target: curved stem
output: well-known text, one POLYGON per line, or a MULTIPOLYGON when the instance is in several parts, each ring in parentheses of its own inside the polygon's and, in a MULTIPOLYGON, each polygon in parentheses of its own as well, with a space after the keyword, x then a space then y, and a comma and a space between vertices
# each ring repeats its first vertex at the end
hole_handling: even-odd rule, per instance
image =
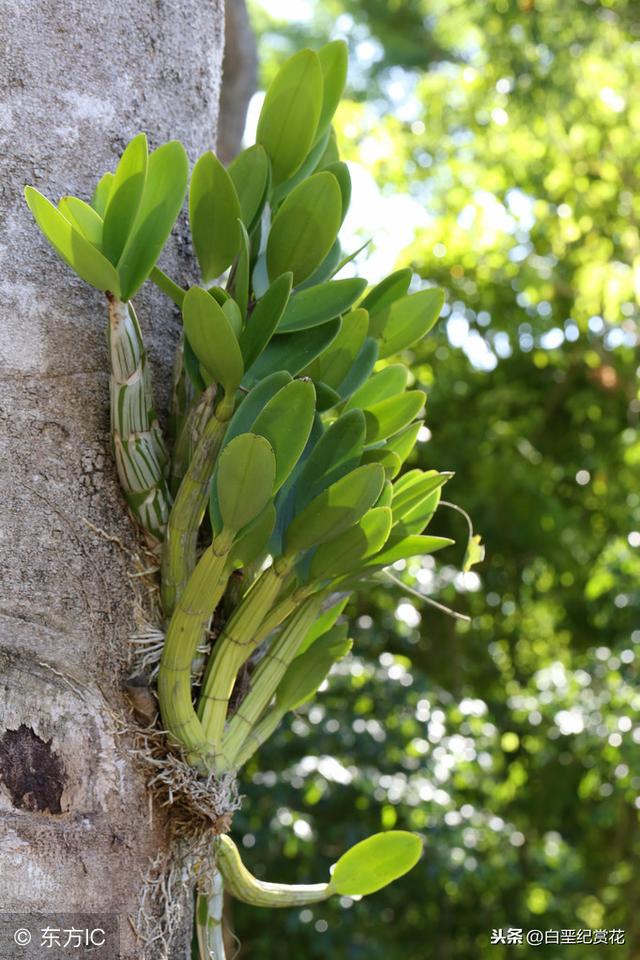
POLYGON ((331 883, 300 885, 293 885, 273 883, 258 880, 243 864, 238 849, 229 836, 221 835, 218 839, 216 859, 218 868, 223 877, 226 889, 237 899, 252 905, 273 908, 295 907, 324 901, 334 893, 331 883))

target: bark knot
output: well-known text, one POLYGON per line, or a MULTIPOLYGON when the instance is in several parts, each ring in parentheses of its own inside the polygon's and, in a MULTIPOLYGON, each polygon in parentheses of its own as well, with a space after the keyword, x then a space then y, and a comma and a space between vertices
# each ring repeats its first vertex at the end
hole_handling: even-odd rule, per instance
POLYGON ((14 807, 32 812, 47 812, 51 814, 62 814, 61 799, 65 783, 65 773, 63 761, 51 748, 51 740, 45 741, 38 737, 32 729, 23 724, 17 730, 6 730, 0 740, 0 779, 11 797, 14 807))

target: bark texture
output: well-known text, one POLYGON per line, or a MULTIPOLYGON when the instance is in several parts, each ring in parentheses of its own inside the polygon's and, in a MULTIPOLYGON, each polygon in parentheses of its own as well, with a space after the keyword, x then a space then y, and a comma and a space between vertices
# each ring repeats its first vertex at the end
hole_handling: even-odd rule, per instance
POLYGON ((250 22, 245 0, 226 0, 225 11, 225 48, 223 64, 223 79, 221 95, 218 146, 218 154, 224 163, 229 162, 240 152, 248 107, 257 86, 257 50, 255 38, 250 22))
MULTIPOLYGON (((0 438, 0 501, 4 507, 0 539, 0 911, 110 912, 119 914, 124 959, 142 956, 125 918, 136 910, 147 862, 167 841, 162 817, 151 810, 142 775, 128 754, 126 737, 118 736, 116 718, 123 713, 119 675, 134 622, 135 577, 129 551, 139 546, 116 482, 109 444, 105 298, 79 281, 43 240, 22 198, 25 182, 56 199, 68 192, 89 200, 98 174, 112 168, 129 137, 145 129, 153 148, 173 136, 183 141, 192 160, 215 143, 224 25, 223 0, 0 0, 0 128, 4 131, 0 185, 0 438), (86 521, 120 539, 126 550, 96 533, 86 521)), ((146 288, 136 301, 152 363, 158 406, 164 409, 178 322, 165 298, 146 288)), ((165 255, 166 265, 186 282, 184 225, 178 227, 165 255)))

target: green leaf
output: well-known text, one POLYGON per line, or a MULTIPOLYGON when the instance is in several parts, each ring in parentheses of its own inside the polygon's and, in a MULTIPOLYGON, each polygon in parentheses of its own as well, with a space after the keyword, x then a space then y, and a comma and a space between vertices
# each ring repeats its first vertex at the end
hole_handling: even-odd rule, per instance
POLYGON ((201 363, 210 373, 215 380, 223 384, 226 394, 232 395, 240 384, 244 370, 240 348, 232 327, 224 311, 213 297, 206 291, 199 287, 193 287, 186 293, 183 303, 183 316, 185 333, 190 345, 201 363))
POLYGON ((108 201, 114 178, 114 174, 110 172, 106 172, 101 178, 96 186, 91 201, 91 205, 101 218, 103 218, 108 201))
POLYGON ((372 508, 352 527, 340 535, 320 545, 312 558, 310 569, 310 579, 322 581, 345 575, 361 565, 363 560, 379 552, 387 541, 391 529, 392 513, 388 507, 372 508))
POLYGON ((98 249, 101 249, 102 241, 103 223, 101 218, 93 208, 80 199, 72 196, 65 196, 59 202, 58 207, 60 211, 66 218, 82 235, 86 240, 98 249))
POLYGON ((291 376, 283 371, 278 371, 265 378, 255 385, 239 404, 230 421, 225 434, 225 444, 238 435, 245 432, 250 432, 256 418, 264 408, 267 403, 285 386, 291 382, 291 376))
POLYGON ((379 336, 382 331, 386 317, 385 309, 398 299, 406 294, 411 280, 412 272, 410 268, 403 268, 391 274, 374 287, 363 300, 360 306, 368 310, 372 319, 372 336, 379 336))
MULTIPOLYGON (((369 323, 367 311, 357 309, 345 315, 342 320, 342 326, 338 335, 327 350, 303 371, 303 374, 323 382, 332 389, 337 391, 344 379, 353 367, 357 357, 366 339, 369 323)), ((337 392, 337 401, 341 397, 337 392)))
POLYGON ((124 248, 139 209, 147 175, 148 156, 147 139, 145 133, 140 133, 130 141, 124 151, 116 168, 104 214, 103 251, 112 264, 117 265, 124 248))
POLYGON ((193 170, 189 194, 189 215, 192 238, 203 282, 208 283, 215 279, 229 266, 240 249, 241 239, 238 221, 241 217, 241 207, 232 178, 212 151, 208 151, 199 158, 193 170))
POLYGON ((288 178, 273 189, 270 200, 272 210, 275 211, 296 186, 315 172, 320 158, 323 154, 329 137, 329 132, 327 131, 326 135, 319 140, 312 148, 301 165, 292 176, 288 178))
POLYGON ((122 286, 122 299, 129 300, 148 276, 156 262, 166 242, 184 201, 188 179, 188 159, 183 146, 177 141, 170 141, 157 149, 149 156, 145 186, 138 211, 117 267, 122 286))
POLYGON ((384 482, 384 470, 377 464, 358 467, 330 486, 308 504, 294 519, 285 532, 285 549, 288 554, 294 554, 308 549, 334 537, 357 522, 373 504, 379 495, 384 482))
POLYGON ((239 153, 229 165, 228 172, 235 188, 241 211, 241 218, 249 233, 253 230, 261 215, 267 198, 269 183, 270 171, 269 159, 263 147, 257 143, 239 153))
POLYGON ((268 440, 274 451, 277 465, 274 489, 278 490, 287 478, 303 452, 312 428, 315 411, 315 389, 310 381, 295 380, 285 386, 271 398, 253 423, 252 431, 268 440))
POLYGON ((402 430, 395 434, 386 441, 386 447, 398 455, 403 464, 413 449, 415 445, 418 434, 423 424, 419 421, 408 425, 402 430))
POLYGON ((342 205, 341 208, 341 224, 343 223, 349 209, 351 199, 352 187, 351 178, 347 164, 341 161, 337 161, 323 168, 324 171, 332 174, 336 179, 340 189, 342 205))
POLYGON ((336 239, 329 252, 317 269, 302 283, 298 285, 297 290, 301 291, 325 282, 334 276, 340 263, 340 259, 342 255, 342 248, 339 239, 336 239))
POLYGON ((257 301, 253 310, 249 316, 239 341, 245 364, 247 369, 255 362, 269 342, 273 333, 278 326, 288 304, 292 286, 292 275, 289 271, 276 279, 261 298, 257 301))
POLYGON ((343 381, 338 388, 339 393, 345 400, 367 380, 376 363, 378 355, 378 344, 374 339, 368 336, 365 340, 363 345, 351 369, 343 381))
POLYGON ((469 539, 463 563, 463 571, 468 572, 472 566, 485 560, 485 548, 481 541, 480 535, 472 535, 469 539))
POLYGON ((423 533, 434 515, 441 498, 441 487, 421 500, 414 508, 404 512, 402 519, 394 524, 392 537, 395 541, 410 535, 423 533))
POLYGON ((327 255, 336 239, 340 225, 341 209, 341 193, 336 179, 332 174, 323 172, 315 174, 297 186, 284 201, 273 219, 267 243, 267 265, 270 279, 290 270, 294 274, 294 287, 312 274, 327 255))
POLYGON ((183 360, 185 369, 197 393, 204 391, 207 385, 204 380, 200 368, 200 363, 191 346, 185 336, 183 346, 183 360))
POLYGON ((391 505, 393 493, 393 487, 391 481, 385 479, 385 483, 378 499, 375 504, 376 507, 390 507, 391 505))
POLYGON ((295 657, 287 670, 276 691, 276 702, 281 711, 294 710, 312 698, 326 678, 334 663, 343 658, 351 649, 352 641, 347 639, 347 625, 341 625, 330 630, 303 653, 295 657))
POLYGON ((234 543, 228 557, 228 563, 235 568, 249 566, 266 553, 270 537, 274 527, 276 518, 276 512, 274 504, 270 502, 260 514, 249 524, 243 530, 234 543))
POLYGON ((350 598, 350 594, 346 593, 320 614, 305 636, 298 650, 299 655, 303 653, 317 641, 321 637, 331 629, 343 612, 350 598))
POLYGON ((364 446, 365 432, 365 420, 361 411, 355 410, 342 415, 328 427, 315 445, 306 461, 297 484, 296 495, 296 509, 299 511, 326 488, 356 467, 359 463, 364 446))
POLYGON ((398 455, 384 447, 376 447, 365 451, 362 457, 362 463, 380 463, 383 467, 385 471, 385 477, 392 480, 400 471, 402 463, 398 455))
POLYGON ((242 221, 238 219, 238 224, 240 232, 240 248, 234 268, 231 273, 233 295, 239 307, 243 323, 246 316, 249 297, 250 273, 250 240, 246 229, 242 221))
POLYGON ((352 394, 347 403, 345 409, 350 409, 357 407, 364 409, 378 402, 401 393, 406 389, 409 377, 408 368, 403 364, 393 364, 386 367, 367 380, 357 391, 352 394))
POLYGON ((318 163, 316 170, 321 170, 331 164, 340 160, 339 152, 337 144, 337 139, 335 130, 332 126, 329 131, 329 136, 325 150, 318 163))
POLYGON ((276 472, 276 459, 272 445, 263 437, 248 433, 234 438, 225 448, 220 455, 217 472, 217 502, 224 529, 235 532, 240 530, 256 518, 264 509, 273 495, 276 472))
POLYGON ((120 286, 118 276, 112 264, 90 243, 82 235, 51 202, 34 188, 29 186, 25 188, 26 201, 40 229, 59 255, 70 265, 81 278, 99 290, 110 291, 116 296, 120 296, 120 286))
POLYGON ((439 473, 433 470, 424 472, 420 470, 414 470, 402 476, 395 484, 392 503, 394 516, 394 521, 402 520, 436 490, 440 489, 454 474, 450 472, 439 473))
POLYGON ((323 102, 323 78, 321 65, 317 54, 305 48, 288 59, 279 70, 267 91, 258 122, 256 139, 265 149, 271 160, 274 186, 292 175, 303 162, 315 138, 323 102))
POLYGON ((354 846, 337 861, 333 870, 330 886, 338 894, 348 896, 362 896, 374 893, 408 872, 415 866, 422 854, 422 842, 417 835, 403 831, 389 831, 374 835, 354 846))
POLYGON ((425 403, 426 397, 425 392, 418 390, 413 390, 399 395, 393 396, 372 405, 364 411, 367 423, 367 443, 374 443, 384 439, 396 433, 408 423, 414 419, 425 403))
POLYGON ((411 345, 425 336, 437 321, 444 302, 444 291, 438 288, 430 288, 396 300, 388 309, 381 337, 380 359, 389 356, 411 345))
POLYGON ((384 567, 389 566, 398 561, 433 553, 456 542, 448 538, 420 535, 410 535, 396 542, 390 542, 385 549, 370 559, 364 566, 369 567, 384 567))
POLYGON ((250 385, 277 370, 285 370, 295 376, 326 349, 335 339, 341 328, 341 319, 335 319, 310 330, 274 337, 248 372, 246 380, 250 385))
POLYGON ((344 91, 347 77, 348 61, 348 47, 344 40, 336 40, 324 45, 318 52, 318 56, 323 76, 323 95, 322 106, 318 123, 318 130, 317 137, 329 127, 344 91))
POLYGON ((324 412, 341 403, 341 397, 332 387, 320 381, 314 381, 316 389, 316 408, 318 412, 324 412))
POLYGON ((321 284, 298 291, 290 299, 285 313, 277 329, 278 334, 300 331, 323 323, 343 313, 354 303, 366 285, 366 281, 359 278, 350 278, 321 284))

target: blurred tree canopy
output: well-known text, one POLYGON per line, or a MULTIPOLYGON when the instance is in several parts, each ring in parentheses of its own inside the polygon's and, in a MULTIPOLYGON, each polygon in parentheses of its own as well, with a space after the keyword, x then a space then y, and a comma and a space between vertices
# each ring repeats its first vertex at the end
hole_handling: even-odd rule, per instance
MULTIPOLYGON (((271 880, 315 881, 345 847, 382 826, 415 828, 426 837, 425 859, 404 881, 354 906, 351 901, 260 918, 237 907, 235 922, 248 956, 276 957, 278 942, 305 958, 449 960, 519 956, 527 947, 490 945, 490 929, 509 926, 541 929, 626 928, 626 946, 609 947, 623 960, 640 957, 640 763, 640 694, 637 683, 640 648, 640 445, 637 341, 640 276, 640 6, 621 0, 320 0, 301 5, 310 17, 278 22, 254 3, 265 80, 288 51, 343 35, 353 49, 349 99, 338 114, 341 154, 368 167, 387 195, 410 193, 427 215, 398 265, 411 264, 425 281, 445 286, 448 301, 439 327, 410 359, 428 399, 419 466, 455 470, 451 497, 467 509, 487 545, 487 560, 473 573, 461 573, 466 528, 463 518, 442 508, 432 532, 456 537, 459 546, 396 574, 418 591, 472 617, 471 625, 451 618, 391 585, 375 587, 352 611, 354 654, 333 672, 323 697, 272 738, 255 765, 240 826, 251 867, 271 880)), ((601 955, 594 945, 560 946, 561 955, 580 960, 601 955)))

